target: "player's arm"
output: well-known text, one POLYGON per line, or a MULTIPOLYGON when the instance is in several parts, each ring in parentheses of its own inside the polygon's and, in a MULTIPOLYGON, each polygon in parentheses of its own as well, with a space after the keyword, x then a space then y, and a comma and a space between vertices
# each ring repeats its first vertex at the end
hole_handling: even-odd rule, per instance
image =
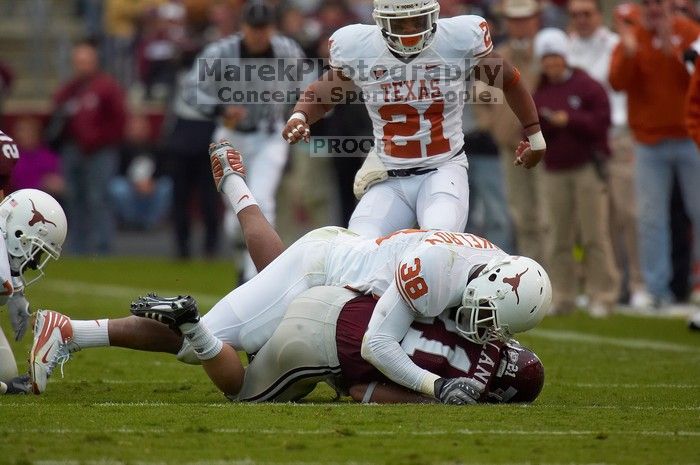
POLYGON ((403 299, 396 286, 392 284, 378 301, 362 342, 361 354, 364 359, 371 363, 393 382, 411 390, 436 399, 443 403, 463 405, 476 403, 483 389, 472 380, 465 378, 443 378, 416 365, 401 347, 400 342, 405 336, 416 315, 415 311, 403 299))
POLYGON ((520 78, 520 72, 507 60, 495 51, 491 51, 480 61, 476 75, 478 79, 491 86, 501 88, 509 106, 520 122, 523 127, 528 140, 516 153, 515 163, 529 169, 537 165, 544 156, 546 151, 546 144, 541 131, 537 109, 530 93, 520 78), (502 65, 502 79, 492 79, 497 74, 493 67, 502 65), (488 66, 493 69, 487 70, 488 66))
POLYGON ((349 390, 350 395, 356 402, 365 403, 380 403, 384 404, 407 403, 435 403, 438 401, 433 397, 428 397, 417 392, 408 390, 395 384, 378 383, 374 382, 369 384, 363 384, 353 385, 349 390))
POLYGON ((291 144, 295 144, 302 139, 308 141, 310 134, 310 125, 320 120, 338 103, 344 100, 347 93, 355 88, 353 81, 344 75, 341 69, 331 68, 317 80, 311 83, 303 93, 294 108, 293 112, 284 129, 282 135, 285 140, 291 144))

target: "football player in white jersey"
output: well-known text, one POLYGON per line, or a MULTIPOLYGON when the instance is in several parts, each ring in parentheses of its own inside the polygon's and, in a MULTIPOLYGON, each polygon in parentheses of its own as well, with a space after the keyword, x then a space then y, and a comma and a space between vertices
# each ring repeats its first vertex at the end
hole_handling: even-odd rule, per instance
MULTIPOLYGON (((25 288, 43 276, 45 267, 50 260, 59 258, 67 230, 66 216, 57 201, 47 193, 34 189, 23 189, 6 196, 0 205, 0 232, 2 236, 0 243, 0 282, 2 289, 0 296, 0 305, 7 305, 16 342, 20 340, 28 327, 28 322, 30 317, 29 304, 25 296, 25 288)), ((4 334, 0 331, 0 393, 13 389, 21 391, 25 389, 26 379, 17 378, 17 367, 12 351, 4 334)))
MULTIPOLYGON (((132 306, 132 314, 166 323, 184 335, 184 341, 164 334, 162 348, 171 352, 175 345, 181 360, 199 360, 215 385, 229 396, 240 391, 244 371, 235 349, 255 353, 271 338, 293 298, 314 286, 348 287, 365 294, 375 294, 379 299, 362 347, 363 355, 390 379, 400 385, 444 401, 465 387, 428 372, 413 364, 404 352, 402 358, 394 351, 414 320, 440 315, 456 307, 455 328, 467 339, 480 343, 508 338, 511 334, 531 329, 543 318, 551 302, 551 286, 544 270, 532 260, 522 257, 511 257, 484 239, 468 234, 433 231, 405 230, 378 239, 365 239, 345 229, 330 227, 310 232, 279 255, 252 280, 229 293, 201 318, 192 299, 184 297, 164 299, 151 295, 137 300, 132 306)), ((111 322, 98 320, 88 329, 62 315, 52 312, 39 312, 35 326, 35 337, 30 359, 35 392, 42 392, 52 368, 72 350, 111 343, 111 322)), ((217 185, 235 204, 241 198, 254 202, 243 181, 240 154, 225 148, 211 151, 217 185)), ((153 344, 160 338, 149 338, 147 344, 153 344)), ((261 216, 257 208, 250 211, 261 216)))
POLYGON ((350 221, 349 229, 366 237, 375 237, 418 224, 419 228, 463 231, 466 226, 469 202, 467 172, 468 163, 463 144, 462 111, 471 76, 495 86, 502 88, 508 104, 522 123, 528 142, 519 148, 514 162, 527 168, 535 166, 544 155, 546 145, 540 129, 537 110, 529 93, 519 79, 519 71, 494 51, 487 21, 477 15, 438 19, 440 7, 437 0, 374 0, 375 25, 355 24, 338 29, 330 39, 330 70, 309 86, 299 101, 283 132, 283 137, 291 144, 310 138, 309 125, 319 120, 337 103, 360 91, 374 125, 375 146, 355 178, 355 193, 360 201, 350 221))

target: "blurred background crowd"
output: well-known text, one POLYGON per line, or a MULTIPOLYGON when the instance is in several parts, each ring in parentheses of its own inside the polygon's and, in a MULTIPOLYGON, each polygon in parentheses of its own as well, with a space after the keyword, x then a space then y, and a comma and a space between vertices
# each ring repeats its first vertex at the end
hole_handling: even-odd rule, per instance
MULTIPOLYGON (((581 305, 601 317, 622 303, 636 309, 668 310, 672 303, 700 297, 700 156, 693 138, 700 95, 695 75, 693 44, 700 34, 694 2, 687 0, 643 0, 635 4, 593 0, 509 0, 475 1, 441 0, 441 17, 475 13, 488 19, 497 51, 517 65, 536 100, 549 150, 545 162, 530 172, 512 167, 513 152, 523 136, 517 120, 506 105, 466 105, 464 117, 465 143, 470 165, 471 204, 468 231, 483 235, 509 252, 525 254, 547 265, 555 288, 555 312, 566 313, 581 305)), ((235 228, 225 224, 225 208, 212 183, 206 151, 217 125, 216 118, 194 117, 177 104, 182 80, 207 44, 247 30, 250 51, 269 48, 270 35, 253 35, 267 27, 295 40, 307 57, 328 58, 327 38, 340 27, 356 22, 371 23, 371 0, 268 0, 269 9, 246 15, 244 0, 0 0, 0 127, 16 139, 22 155, 13 174, 13 188, 39 187, 62 200, 69 217, 68 254, 163 253, 182 259, 228 257, 236 247, 235 228)), ((309 148, 296 146, 282 159, 283 175, 274 185, 278 228, 288 242, 318 225, 346 225, 355 203, 351 184, 361 156, 309 157, 309 148)), ((341 105, 311 129, 314 135, 370 136, 372 129, 363 105, 341 105)), ((245 115, 224 114, 241 133, 245 115)))

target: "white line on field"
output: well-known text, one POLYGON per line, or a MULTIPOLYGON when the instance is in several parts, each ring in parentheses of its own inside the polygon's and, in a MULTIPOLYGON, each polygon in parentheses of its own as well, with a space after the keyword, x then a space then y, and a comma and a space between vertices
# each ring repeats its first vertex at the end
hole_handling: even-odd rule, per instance
POLYGON ((656 383, 648 383, 650 384, 642 383, 576 383, 552 382, 548 386, 566 386, 582 388, 628 388, 632 389, 647 388, 674 389, 696 389, 700 388, 700 384, 678 384, 656 383))
MULTIPOLYGON (((310 461, 278 462, 272 462, 258 461, 250 459, 244 459, 240 460, 199 460, 195 461, 173 462, 182 465, 372 465, 377 462, 360 462, 356 461, 340 462, 314 462, 310 461)), ((123 461, 114 459, 104 458, 95 460, 40 460, 32 462, 35 465, 166 465, 166 462, 160 461, 123 461)), ((581 463, 575 462, 557 463, 537 462, 541 465, 608 465, 608 462, 581 463)), ((533 462, 521 462, 513 463, 505 462, 498 465, 533 465, 533 462)), ((455 462, 436 462, 436 465, 450 465, 455 462)), ((494 465, 480 462, 469 462, 473 465, 494 465)))
MULTIPOLYGON (((215 403, 199 403, 148 401, 140 402, 106 402, 96 403, 62 402, 58 405, 64 407, 68 406, 83 407, 89 406, 103 408, 139 408, 193 405, 199 408, 248 408, 255 409, 260 408, 260 404, 227 402, 215 403)), ((571 409, 628 410, 649 411, 700 411, 700 406, 634 406, 612 405, 567 405, 566 408, 571 409)), ((315 403, 292 403, 278 404, 286 407, 335 408, 341 408, 356 405, 352 403, 335 403, 317 402, 315 403)), ((19 408, 26 408, 26 403, 0 401, 0 407, 19 408)), ((528 409, 534 407, 529 405, 512 405, 511 408, 519 408, 528 409)), ((364 404, 361 408, 367 408, 380 407, 380 404, 364 404)), ((550 405, 548 406, 536 406, 540 408, 559 408, 563 406, 550 405)), ((393 408, 397 406, 385 405, 384 408, 393 408)))
MULTIPOLYGON (((547 386, 559 386, 583 388, 644 389, 700 389, 700 384, 678 384, 656 383, 583 383, 549 382, 547 386)), ((114 379, 98 379, 94 380, 61 380, 61 384, 83 384, 87 383, 102 384, 127 385, 158 384, 170 384, 174 385, 193 384, 200 384, 202 380, 191 380, 173 379, 169 380, 165 379, 140 379, 136 380, 114 379)), ((160 361, 157 365, 163 365, 160 361)), ((116 362, 110 362, 111 365, 116 362)))
MULTIPOLYGON (((54 279, 48 279, 43 283, 42 287, 53 292, 65 294, 79 294, 84 295, 118 299, 125 301, 125 305, 140 295, 144 295, 149 292, 157 291, 160 295, 177 295, 189 292, 186 288, 177 290, 157 288, 125 286, 121 285, 99 284, 81 281, 54 279)), ((219 301, 224 296, 194 292, 193 294, 200 303, 210 306, 219 301)))
POLYGON ((614 337, 608 337, 572 331, 541 329, 534 329, 526 334, 543 339, 568 342, 577 342, 595 344, 601 344, 634 349, 643 349, 673 352, 700 354, 700 347, 695 347, 687 345, 645 339, 614 337))
MULTIPOLYGON (((453 430, 395 431, 336 429, 297 430, 285 429, 208 428, 195 429, 191 432, 225 434, 288 436, 299 435, 303 436, 310 435, 367 436, 371 437, 412 436, 478 435, 561 436, 587 436, 610 435, 668 437, 700 437, 700 431, 672 431, 650 430, 633 431, 577 430, 507 430, 499 429, 485 430, 457 429, 453 430)), ((32 429, 0 429, 0 434, 89 434, 97 432, 107 434, 166 434, 190 431, 186 428, 177 429, 169 428, 111 428, 96 430, 65 428, 36 428, 32 429)))
MULTIPOLYGON (((371 465, 376 462, 358 462, 354 461, 342 462, 315 462, 311 461, 277 462, 262 462, 249 459, 242 459, 240 460, 202 460, 178 462, 174 462, 182 465, 371 465)), ((97 460, 39 460, 32 463, 35 465, 165 465, 173 462, 155 461, 124 461, 112 459, 99 459, 97 460)))

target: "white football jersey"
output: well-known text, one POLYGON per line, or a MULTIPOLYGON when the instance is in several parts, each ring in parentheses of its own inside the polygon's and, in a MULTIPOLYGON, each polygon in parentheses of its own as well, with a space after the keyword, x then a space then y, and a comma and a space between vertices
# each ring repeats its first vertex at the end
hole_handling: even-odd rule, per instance
POLYGON ((462 114, 467 89, 467 81, 475 65, 493 49, 487 22, 479 16, 458 16, 438 20, 436 33, 432 45, 410 60, 402 60, 389 50, 378 26, 355 24, 339 29, 330 38, 330 66, 340 70, 360 88, 372 122, 377 153, 389 169, 435 166, 452 158, 466 160, 465 154, 459 154, 463 147, 462 114))
POLYGON ((435 317, 445 310, 460 303, 469 275, 476 266, 485 264, 495 257, 504 257, 508 255, 487 240, 471 234, 440 231, 410 230, 399 230, 387 236, 375 239, 362 238, 351 233, 339 235, 334 244, 326 265, 326 285, 345 287, 367 294, 382 296, 389 286, 395 283, 403 300, 421 316, 435 317))
POLYGON ((4 305, 13 292, 11 271, 5 238, 3 236, 2 231, 6 231, 6 219, 0 216, 0 305, 4 305))

